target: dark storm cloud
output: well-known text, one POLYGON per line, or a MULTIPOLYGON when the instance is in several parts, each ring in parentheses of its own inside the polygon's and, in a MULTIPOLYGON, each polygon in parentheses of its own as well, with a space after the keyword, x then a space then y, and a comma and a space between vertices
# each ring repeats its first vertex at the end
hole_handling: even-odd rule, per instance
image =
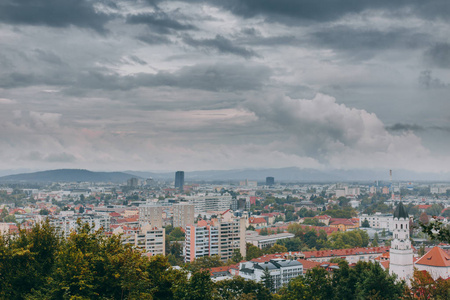
POLYGON ((397 123, 391 126, 386 126, 387 131, 395 132, 412 131, 417 132, 428 131, 432 130, 439 131, 450 132, 450 127, 434 125, 430 126, 423 126, 416 124, 397 123))
POLYGON ((161 34, 170 34, 173 30, 177 31, 192 30, 196 29, 196 27, 190 24, 184 24, 170 17, 167 13, 161 11, 157 11, 152 13, 145 13, 133 15, 129 15, 126 20, 130 24, 143 24, 147 25, 155 32, 161 34))
POLYGON ((45 51, 41 49, 35 49, 34 52, 38 60, 46 62, 50 64, 58 65, 62 65, 63 63, 62 59, 57 55, 54 53, 49 51, 45 51))
POLYGON ((111 18, 106 14, 95 10, 94 6, 95 2, 87 0, 0 0, 0 22, 16 25, 24 24, 25 25, 41 25, 53 27, 67 27, 71 25, 83 28, 90 28, 100 32, 105 32, 104 24, 111 18))
POLYGON ((425 56, 428 62, 433 66, 441 68, 450 68, 450 44, 448 43, 438 43, 429 49, 425 52, 425 56))
POLYGON ((358 51, 358 49, 373 50, 375 51, 385 49, 389 49, 395 46, 397 46, 408 48, 417 48, 425 45, 429 39, 427 35, 415 32, 411 30, 403 28, 399 29, 392 29, 389 31, 382 31, 366 28, 356 28, 345 26, 334 26, 336 27, 327 28, 317 31, 312 34, 313 38, 317 44, 322 45, 329 46, 336 49, 351 50, 358 51))
POLYGON ((425 128, 421 126, 416 124, 409 124, 401 123, 397 123, 395 124, 390 126, 386 126, 386 129, 389 131, 395 132, 402 131, 423 131, 424 129, 425 128))
POLYGON ((96 70, 80 76, 79 77, 74 87, 84 89, 125 90, 129 90, 141 87, 151 87, 164 86, 211 91, 242 91, 258 89, 269 80, 271 73, 270 69, 264 66, 256 65, 228 64, 217 64, 213 65, 199 65, 184 67, 176 72, 171 73, 161 71, 155 74, 140 73, 133 75, 125 76, 121 76, 117 74, 105 74, 96 70))
POLYGON ((437 89, 448 88, 450 85, 441 81, 439 78, 436 78, 432 76, 432 72, 429 70, 425 70, 420 73, 418 81, 420 86, 427 89, 437 89))
POLYGON ((399 0, 395 1, 387 0, 381 0, 377 1, 369 0, 324 0, 320 1, 314 0, 280 0, 276 1, 268 0, 205 0, 214 5, 220 6, 238 15, 245 17, 253 17, 259 15, 265 16, 272 20, 285 23, 294 20, 326 22, 336 20, 348 14, 357 14, 369 9, 378 9, 397 14, 410 12, 431 19, 439 18, 449 20, 450 2, 446 0, 423 1, 421 0, 399 0))
POLYGON ((163 44, 167 44, 171 43, 170 39, 165 35, 162 35, 150 33, 146 33, 137 36, 137 39, 147 44, 152 45, 163 44))
POLYGON ((134 55, 130 55, 129 58, 132 61, 141 65, 147 65, 147 62, 134 55))
POLYGON ((239 56, 246 58, 250 58, 256 56, 258 56, 253 50, 238 46, 233 44, 233 42, 221 35, 216 35, 215 38, 209 39, 195 39, 189 36, 185 36, 183 39, 184 42, 189 45, 198 48, 202 48, 207 50, 212 49, 224 54, 231 54, 239 56))

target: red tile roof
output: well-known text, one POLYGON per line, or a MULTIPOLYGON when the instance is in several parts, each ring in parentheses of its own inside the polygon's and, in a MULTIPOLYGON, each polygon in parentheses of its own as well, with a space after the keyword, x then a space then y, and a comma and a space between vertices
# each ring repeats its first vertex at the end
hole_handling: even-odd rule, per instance
POLYGON ((340 257, 353 255, 370 254, 381 254, 389 250, 389 247, 369 247, 365 248, 358 248, 342 249, 328 250, 310 251, 306 251, 302 253, 305 255, 305 259, 311 258, 324 257, 340 257))
POLYGON ((450 267, 450 256, 439 247, 436 246, 418 260, 416 263, 417 264, 432 266, 441 267, 450 267))
POLYGON ((306 273, 306 271, 315 267, 320 266, 321 263, 315 261, 302 259, 298 259, 296 260, 303 264, 303 272, 306 273))
POLYGON ((264 218, 252 217, 250 218, 249 219, 249 224, 260 224, 267 223, 267 222, 264 218))

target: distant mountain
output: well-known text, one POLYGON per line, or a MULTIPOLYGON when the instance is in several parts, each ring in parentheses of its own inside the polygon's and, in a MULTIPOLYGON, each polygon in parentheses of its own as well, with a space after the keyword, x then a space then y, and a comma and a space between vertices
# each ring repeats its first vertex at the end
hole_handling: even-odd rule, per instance
MULTIPOLYGON (((185 172, 185 182, 189 184, 191 182, 222 182, 239 181, 247 179, 262 182, 269 176, 274 177, 276 182, 303 182, 307 183, 320 182, 372 182, 377 180, 384 181, 389 181, 389 170, 330 170, 302 169, 295 167, 288 168, 268 169, 217 170, 185 172)), ((104 182, 123 183, 131 177, 144 178, 152 178, 155 180, 174 181, 175 172, 152 172, 136 171, 114 172, 95 172, 79 169, 61 169, 55 170, 17 174, 0 177, 0 182, 27 182, 31 183, 48 182, 77 182, 81 181, 94 182, 104 182)), ((403 170, 394 170, 393 181, 423 181, 446 182, 450 182, 450 173, 420 173, 403 170)))
POLYGON ((32 183, 47 182, 108 182, 119 183, 126 182, 128 179, 136 176, 122 172, 96 172, 80 169, 61 169, 57 170, 53 170, 30 173, 26 173, 11 175, 0 177, 0 182, 28 182, 32 183))
MULTIPOLYGON (((254 180, 264 182, 267 176, 275 177, 275 181, 292 182, 346 182, 350 181, 361 182, 369 182, 378 180, 383 181, 389 181, 389 170, 329 170, 303 169, 295 167, 290 167, 286 168, 260 169, 214 170, 185 172, 185 180, 188 184, 191 181, 225 181, 254 180)), ((394 170, 393 181, 439 181, 446 182, 450 181, 450 173, 421 173, 404 170, 394 170)), ((127 173, 146 178, 152 178, 158 180, 174 180, 175 172, 165 173, 134 171, 126 171, 127 173)))

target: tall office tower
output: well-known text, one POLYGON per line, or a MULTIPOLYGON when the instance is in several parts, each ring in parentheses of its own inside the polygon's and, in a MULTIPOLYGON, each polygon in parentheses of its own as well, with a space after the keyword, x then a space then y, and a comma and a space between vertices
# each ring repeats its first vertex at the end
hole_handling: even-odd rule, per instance
POLYGON ((163 208, 160 206, 140 206, 139 209, 139 223, 142 224, 147 223, 151 224, 151 226, 159 228, 162 228, 162 218, 163 208))
POLYGON ((195 205, 193 204, 183 203, 173 204, 173 227, 180 227, 185 228, 186 225, 193 225, 194 223, 194 213, 195 205))
POLYGON ((413 258, 413 252, 409 235, 409 216, 401 201, 394 212, 393 221, 394 225, 393 236, 394 239, 391 243, 391 247, 389 252, 390 258, 389 273, 397 275, 398 279, 404 280, 408 283, 412 276, 414 271, 413 258))
POLYGON ((128 179, 127 182, 127 186, 132 187, 137 187, 138 185, 138 179, 133 177, 133 178, 128 179))
POLYGON ((231 258, 235 249, 239 249, 242 256, 245 257, 246 253, 245 218, 237 218, 230 221, 225 221, 216 219, 211 221, 212 222, 201 221, 196 225, 186 225, 185 248, 185 262, 191 262, 200 257, 218 255, 220 256, 222 261, 225 262, 231 258))
POLYGON ((175 188, 182 190, 183 190, 184 182, 184 171, 177 171, 175 174, 175 188))
POLYGON ((266 177, 266 185, 269 186, 273 186, 275 184, 274 177, 266 177))

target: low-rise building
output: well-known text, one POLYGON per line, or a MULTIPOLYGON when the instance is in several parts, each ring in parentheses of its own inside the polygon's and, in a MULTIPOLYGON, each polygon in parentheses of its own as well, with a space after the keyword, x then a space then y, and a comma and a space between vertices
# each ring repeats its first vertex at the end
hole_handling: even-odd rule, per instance
POLYGON ((265 270, 268 270, 269 274, 273 279, 274 285, 274 289, 277 290, 292 279, 298 276, 303 275, 303 265, 299 261, 295 260, 276 259, 272 259, 272 260, 265 262, 260 263, 251 261, 247 262, 241 262, 239 266, 239 276, 240 276, 248 280, 253 280, 257 282, 261 282, 265 270))
POLYGON ((265 235, 259 235, 257 232, 253 231, 246 231, 246 239, 247 243, 250 243, 259 248, 262 249, 266 247, 270 247, 274 245, 276 242, 280 240, 294 238, 295 236, 294 234, 290 233, 282 233, 263 236, 265 235))

